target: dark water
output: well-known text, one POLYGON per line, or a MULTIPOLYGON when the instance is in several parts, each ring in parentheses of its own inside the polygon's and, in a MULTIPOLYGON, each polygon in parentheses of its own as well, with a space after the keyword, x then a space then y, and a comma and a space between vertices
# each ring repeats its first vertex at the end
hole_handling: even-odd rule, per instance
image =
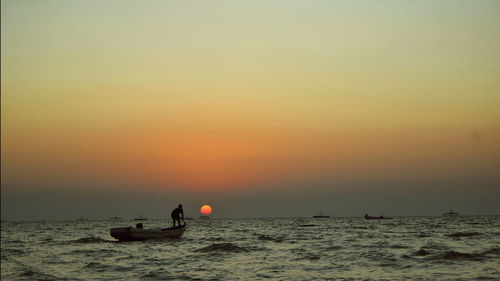
MULTIPOLYGON (((99 221, 73 222, 1 222, 1 280, 236 280, 258 280, 271 279, 294 280, 332 279, 341 280, 500 280, 500 216, 448 218, 436 217, 408 217, 371 221, 360 218, 305 219, 301 218, 273 219, 216 219, 205 221, 191 221, 183 239, 136 242, 116 242, 109 234, 109 227, 133 225, 128 221, 119 222, 99 221)), ((145 227, 162 227, 170 225, 170 221, 146 221, 145 227)))

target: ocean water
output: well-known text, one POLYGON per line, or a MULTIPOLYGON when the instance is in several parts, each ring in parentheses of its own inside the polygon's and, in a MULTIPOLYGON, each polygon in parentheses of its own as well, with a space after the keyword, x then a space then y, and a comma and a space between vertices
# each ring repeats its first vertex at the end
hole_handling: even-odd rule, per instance
MULTIPOLYGON (((26 222, 1 222, 1 280, 265 280, 269 279, 288 280, 494 280, 500 280, 500 216, 494 216, 449 218, 441 217, 402 217, 389 220, 366 220, 362 218, 333 218, 323 219, 301 218, 259 219, 217 219, 188 221, 188 228, 182 239, 156 240, 137 242, 118 242, 109 235, 109 228, 133 225, 133 221, 112 222, 108 221, 26 222)), ((155 220, 144 222, 146 228, 171 226, 170 220, 155 220)))

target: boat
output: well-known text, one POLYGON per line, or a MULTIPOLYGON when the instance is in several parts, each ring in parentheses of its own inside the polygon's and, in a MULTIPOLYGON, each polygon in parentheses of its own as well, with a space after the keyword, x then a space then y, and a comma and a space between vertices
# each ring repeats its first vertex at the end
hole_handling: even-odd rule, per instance
POLYGON ((147 218, 145 218, 142 214, 140 215, 136 218, 133 219, 136 221, 144 221, 149 219, 147 218))
POLYGON ((184 225, 166 228, 160 229, 147 229, 143 228, 142 223, 138 223, 135 228, 131 226, 127 227, 110 228, 110 235, 120 241, 140 241, 150 239, 178 238, 182 237, 187 227, 184 222, 184 225))
POLYGON ((202 215, 198 218, 202 220, 207 220, 211 218, 207 215, 202 215))
POLYGON ((111 221, 121 221, 122 219, 122 218, 118 216, 114 216, 109 219, 111 221))
POLYGON ((314 215, 313 218, 329 218, 330 216, 328 215, 324 215, 322 210, 321 212, 320 210, 320 214, 318 215, 314 215))
POLYGON ((460 216, 459 215, 459 213, 457 212, 455 212, 452 210, 447 211, 449 212, 445 212, 441 215, 448 217, 460 216))
POLYGON ((392 217, 385 217, 382 215, 378 217, 370 216, 367 214, 364 215, 365 219, 369 220, 373 220, 388 219, 392 219, 392 217))

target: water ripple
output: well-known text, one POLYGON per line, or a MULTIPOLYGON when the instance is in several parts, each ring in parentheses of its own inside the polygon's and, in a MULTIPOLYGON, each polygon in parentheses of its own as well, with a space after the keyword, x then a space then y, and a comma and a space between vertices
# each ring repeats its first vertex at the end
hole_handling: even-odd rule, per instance
MULTIPOLYGON (((24 223, 2 222, 1 235, 2 280, 59 280, 63 277, 73 280, 253 280, 271 279, 292 280, 446 280, 465 279, 469 280, 498 279, 498 265, 500 261, 500 217, 463 217, 452 219, 437 217, 394 218, 390 221, 368 221, 361 218, 332 218, 321 220, 301 218, 267 219, 216 219, 208 221, 193 221, 182 239, 157 240, 125 243, 117 243, 109 236, 109 228, 124 225, 105 221, 71 222, 30 222, 24 223)), ((160 228, 171 224, 171 220, 156 220, 146 222, 146 228, 160 228)))

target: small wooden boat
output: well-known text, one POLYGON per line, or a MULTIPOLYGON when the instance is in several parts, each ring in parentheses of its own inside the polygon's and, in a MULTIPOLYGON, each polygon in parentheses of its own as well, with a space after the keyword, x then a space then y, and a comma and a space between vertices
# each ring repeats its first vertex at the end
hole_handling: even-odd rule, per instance
POLYGON ((382 216, 376 217, 370 216, 367 214, 365 214, 364 218, 370 220, 385 219, 392 219, 392 217, 385 217, 381 215, 382 216))
POLYGON ((142 223, 140 223, 135 227, 128 227, 110 228, 110 235, 120 241, 138 241, 150 239, 176 238, 181 238, 186 230, 186 224, 179 226, 160 229, 146 229, 142 227, 142 223))
POLYGON ((136 221, 144 221, 149 219, 145 217, 141 214, 142 215, 140 215, 136 218, 133 219, 136 221))
POLYGON ((322 209, 318 215, 314 215, 313 218, 328 218, 331 216, 323 214, 323 213, 322 209))
POLYGON ((114 216, 109 219, 111 221, 121 221, 122 219, 122 218, 118 216, 114 216))
POLYGON ((459 213, 457 212, 452 211, 454 210, 449 210, 448 212, 444 212, 443 215, 444 216, 448 217, 452 217, 459 216, 459 213))

